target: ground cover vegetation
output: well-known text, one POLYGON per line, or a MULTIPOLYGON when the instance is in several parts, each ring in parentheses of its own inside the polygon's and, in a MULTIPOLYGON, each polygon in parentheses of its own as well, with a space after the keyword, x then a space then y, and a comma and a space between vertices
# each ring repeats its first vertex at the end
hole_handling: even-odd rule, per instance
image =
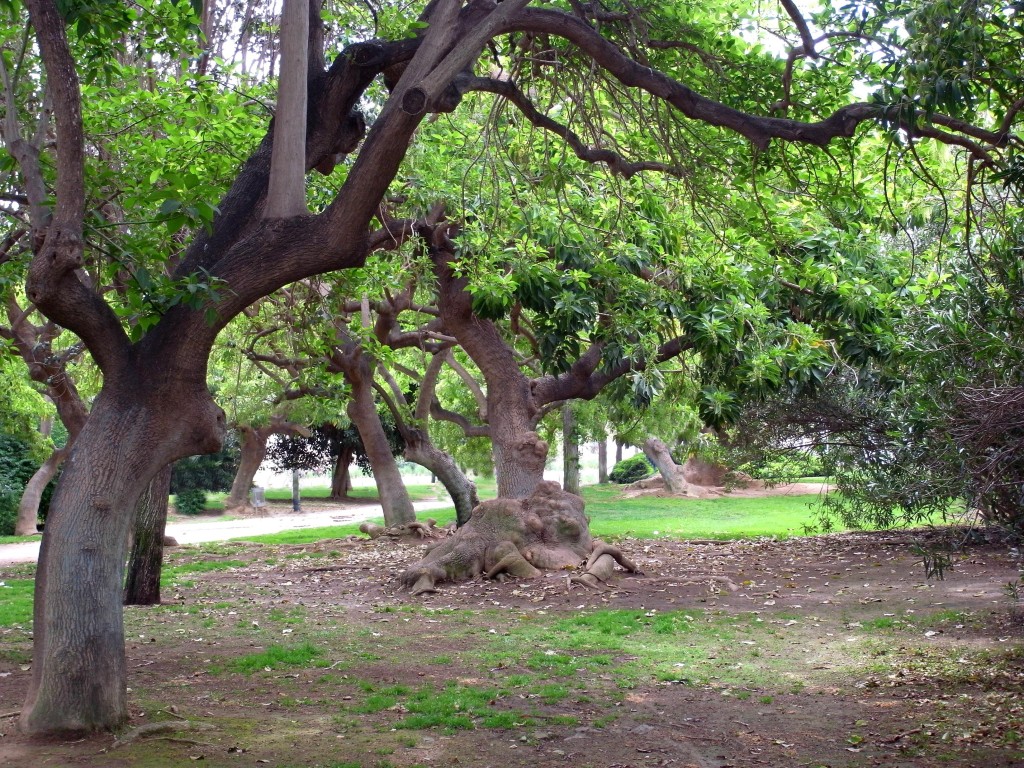
MULTIPOLYGON (((722 766, 804 763, 829 766, 1014 764, 1021 759, 1019 613, 1001 589, 1020 564, 1002 547, 978 544, 960 553, 958 565, 945 581, 927 581, 905 534, 873 533, 693 544, 684 540, 631 538, 630 547, 645 576, 623 574, 603 592, 573 587, 564 573, 527 581, 467 583, 412 601, 393 576, 421 556, 420 545, 339 537, 303 543, 229 542, 168 550, 163 605, 127 608, 131 725, 116 735, 36 742, 18 733, 12 717, 0 722, 6 761, 15 766, 47 759, 77 765, 232 765, 245 758, 274 766, 557 765, 569 759, 582 766, 661 765, 665 760, 722 766)), ((30 680, 33 565, 0 568, 1 710, 14 710, 30 680)))
MULTIPOLYGON (((734 1, 691 7, 436 1, 413 7, 287 2, 281 15, 265 4, 68 4, 32 0, 4 5, 4 244, 0 256, 8 322, 2 332, 68 428, 70 453, 47 519, 36 581, 33 661, 20 726, 34 735, 119 728, 129 716, 122 604, 157 586, 171 462, 220 449, 229 419, 214 398, 222 396, 253 457, 263 451, 262 429, 357 428, 392 522, 409 524, 408 494, 382 477, 394 467, 393 450, 375 441, 387 413, 409 451, 446 470, 461 527, 418 562, 399 561, 416 593, 431 592, 444 580, 574 566, 585 557, 627 559, 593 539, 580 498, 541 481, 558 408, 568 435, 567 400, 604 398, 605 420, 643 446, 671 490, 683 491, 697 434, 713 451, 743 442, 730 427, 769 424, 755 438, 792 446, 792 419, 751 419, 743 409, 782 403, 784 415, 824 399, 870 405, 854 413, 858 441, 828 445, 826 468, 846 471, 841 505, 858 521, 878 510, 944 511, 955 498, 1013 530, 1018 521, 1014 425, 991 423, 1016 411, 1012 345, 1019 215, 1020 9, 1015 3, 826 4, 807 14, 787 0, 772 10, 734 1), (499 498, 474 507, 464 474, 453 457, 490 462, 499 498), (327 387, 333 416, 299 422, 287 403, 327 387), (97 373, 84 399, 67 369, 86 352, 97 373), (925 501, 908 479, 944 478, 925 501), (936 322, 957 344, 930 348, 936 322), (147 588, 122 585, 125 559, 147 588), (942 458, 920 473, 906 455, 942 458), (908 490, 907 500, 879 497, 878 488, 908 490)), ((849 434, 814 422, 804 436, 849 434)), ((233 504, 249 490, 241 472, 233 504)))

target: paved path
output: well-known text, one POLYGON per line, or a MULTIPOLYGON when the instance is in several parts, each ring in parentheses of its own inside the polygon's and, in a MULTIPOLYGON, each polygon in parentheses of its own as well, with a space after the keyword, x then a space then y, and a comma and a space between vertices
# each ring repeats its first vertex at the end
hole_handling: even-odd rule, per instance
MULTIPOLYGON (((289 511, 264 517, 250 517, 227 520, 212 518, 181 520, 168 523, 166 532, 181 544, 219 541, 291 530, 320 527, 351 523, 382 517, 382 508, 378 503, 352 506, 340 506, 330 509, 320 509, 297 513, 289 511)), ((0 545, 0 565, 36 561, 38 554, 39 540, 0 545)), ((414 507, 418 513, 452 505, 450 501, 415 502, 414 507)))

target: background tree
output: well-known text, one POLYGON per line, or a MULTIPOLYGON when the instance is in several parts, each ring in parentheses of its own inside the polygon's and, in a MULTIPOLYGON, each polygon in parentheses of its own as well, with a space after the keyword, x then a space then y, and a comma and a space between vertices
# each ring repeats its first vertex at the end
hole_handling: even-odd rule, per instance
MULTIPOLYGON (((64 7, 64 17, 52 0, 28 0, 28 10, 40 57, 31 69, 43 74, 55 123, 44 170, 4 134, 20 172, 33 226, 27 296, 45 316, 80 337, 103 374, 103 383, 54 496, 40 555, 35 608, 33 677, 20 724, 31 734, 116 727, 127 718, 119 581, 135 502, 157 472, 173 459, 218 449, 225 422, 206 385, 207 364, 215 338, 230 320, 259 298, 311 275, 363 265, 371 251, 395 241, 413 222, 377 228, 373 221, 425 116, 456 109, 466 92, 488 92, 562 149, 623 174, 673 169, 682 177, 715 175, 727 187, 782 178, 795 167, 798 184, 815 169, 800 148, 824 147, 855 134, 859 123, 878 120, 913 140, 925 135, 961 147, 997 173, 1010 169, 1004 158, 1017 111, 1003 108, 995 124, 979 111, 980 128, 936 110, 909 110, 894 102, 849 103, 851 82, 872 84, 882 65, 874 37, 848 36, 850 20, 826 11, 817 20, 837 36, 808 44, 798 12, 780 18, 778 33, 803 53, 785 61, 746 43, 736 29, 749 20, 717 9, 705 16, 675 7, 621 11, 611 20, 590 6, 528 7, 528 0, 497 3, 441 0, 426 5, 408 34, 411 15, 396 14, 404 29, 385 29, 377 41, 355 42, 369 26, 349 26, 344 48, 328 68, 319 8, 313 3, 307 66, 306 168, 332 172, 341 154, 359 152, 335 177, 336 191, 308 217, 264 219, 272 137, 243 145, 253 150, 228 189, 212 166, 181 175, 183 193, 165 194, 163 162, 139 162, 131 175, 150 184, 149 204, 192 231, 144 252, 165 257, 162 270, 124 269, 108 256, 86 214, 105 198, 94 181, 121 177, 99 153, 87 152, 82 92, 96 93, 97 76, 138 83, 138 67, 121 69, 116 54, 123 36, 163 42, 168 61, 181 62, 195 29, 190 6, 160 3, 166 14, 136 15, 118 5, 64 7), (696 51, 651 40, 651 33, 692 29, 692 38, 711 44, 730 66, 692 66, 696 51), (809 48, 831 44, 864 56, 837 56, 835 66, 818 66, 809 48), (374 84, 372 94, 381 96, 369 131, 357 109, 380 75, 388 94, 374 84), (724 161, 713 167, 702 154, 710 146, 724 161), (125 284, 123 295, 102 290, 110 282, 125 284), (492 59, 507 76, 490 77, 492 59), (776 150, 774 139, 799 147, 776 150), (106 531, 98 547, 91 531, 106 531), (562 104, 579 104, 566 115, 562 104)), ((193 104, 217 88, 189 76, 180 91, 193 104)), ((533 151, 513 155, 513 163, 530 164, 547 153, 539 137, 533 151)), ((877 37, 898 36, 901 27, 878 12, 877 37)), ((400 214, 430 227, 426 212, 412 202, 400 214)), ((134 123, 134 145, 150 146, 137 138, 161 121, 150 119, 134 123)), ((1002 45, 1002 8, 991 11, 995 42, 1002 45)), ((227 98, 210 131, 231 124, 227 98)), ((151 227, 121 225, 126 235, 153 236, 151 227)), ((195 150, 194 165, 224 157, 195 150)), ((87 100, 89 119, 98 113, 87 100)))

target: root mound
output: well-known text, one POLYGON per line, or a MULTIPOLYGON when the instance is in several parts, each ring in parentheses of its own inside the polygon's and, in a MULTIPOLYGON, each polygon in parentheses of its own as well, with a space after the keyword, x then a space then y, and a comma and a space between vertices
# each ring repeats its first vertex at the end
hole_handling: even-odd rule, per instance
POLYGON ((439 583, 480 577, 493 578, 509 575, 524 578, 536 577, 542 570, 574 568, 590 556, 595 547, 589 531, 582 498, 562 490, 557 483, 545 481, 539 484, 533 493, 525 499, 497 499, 483 502, 474 509, 470 521, 453 535, 434 546, 423 559, 401 577, 403 582, 415 594, 435 591, 439 583))

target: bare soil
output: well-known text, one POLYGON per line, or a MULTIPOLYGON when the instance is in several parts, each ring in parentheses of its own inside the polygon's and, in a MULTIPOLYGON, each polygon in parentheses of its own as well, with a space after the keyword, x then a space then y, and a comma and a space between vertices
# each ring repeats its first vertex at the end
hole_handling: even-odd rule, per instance
MULTIPOLYGON (((645 574, 622 576, 609 591, 582 590, 558 572, 532 581, 469 582, 414 599, 394 579, 423 554, 421 545, 343 540, 300 546, 221 545, 171 550, 164 606, 126 609, 132 720, 119 742, 110 734, 36 742, 18 734, 14 724, 29 678, 30 628, 0 630, 0 766, 368 766, 458 766, 752 768, 763 766, 1019 766, 1024 764, 1024 624, 1003 587, 1019 575, 1021 560, 1005 547, 978 540, 955 556, 955 567, 942 581, 926 580, 911 533, 841 535, 722 544, 627 540, 619 543, 645 574), (418 690, 439 701, 453 691, 484 691, 483 704, 451 700, 449 715, 463 718, 446 726, 414 720, 418 690), (241 670, 232 663, 275 646, 293 648, 305 643, 316 650, 313 659, 241 670), (608 629, 564 627, 577 617, 616 617, 608 629)), ((0 578, 25 578, 28 566, 0 570, 0 578)))

